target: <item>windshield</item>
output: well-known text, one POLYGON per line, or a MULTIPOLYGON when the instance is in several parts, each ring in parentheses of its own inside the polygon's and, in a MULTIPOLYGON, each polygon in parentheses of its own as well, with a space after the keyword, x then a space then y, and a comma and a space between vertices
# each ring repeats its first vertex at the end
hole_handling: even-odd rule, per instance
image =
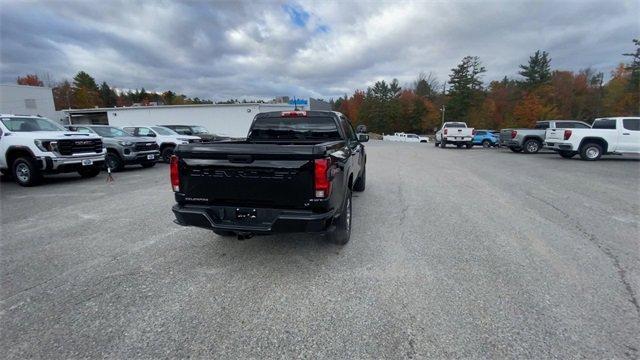
POLYGON ((329 117, 284 118, 280 117, 274 118, 260 118, 255 121, 248 136, 250 140, 340 140, 340 135, 336 123, 333 118, 329 117))
POLYGON ((60 125, 59 125, 48 119, 44 118, 23 118, 14 117, 10 118, 3 118, 2 122, 9 131, 18 132, 50 131, 68 131, 60 125))
POLYGON ((103 137, 111 138, 116 137, 121 137, 132 136, 132 135, 124 131, 114 127, 101 126, 99 127, 91 127, 91 129, 97 133, 99 135, 103 137))
POLYGON ((195 134, 207 134, 209 133, 207 129, 203 127, 199 126, 193 126, 192 129, 195 134))
POLYGON ((178 135, 178 133, 174 131, 167 128, 161 127, 151 127, 154 131, 160 135, 170 136, 177 135, 178 135))

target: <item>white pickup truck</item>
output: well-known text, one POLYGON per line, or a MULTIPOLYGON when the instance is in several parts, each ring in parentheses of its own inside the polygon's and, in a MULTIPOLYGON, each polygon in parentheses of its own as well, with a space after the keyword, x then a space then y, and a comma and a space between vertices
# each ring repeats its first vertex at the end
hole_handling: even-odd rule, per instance
POLYGON ((445 122, 440 130, 435 134, 435 147, 440 146, 441 148, 445 148, 447 144, 455 144, 459 148, 466 146, 468 150, 473 147, 473 139, 475 132, 473 128, 469 128, 465 122, 445 122))
POLYGON ((593 161, 599 159, 602 155, 611 154, 640 153, 640 117, 614 117, 612 118, 599 118, 594 120, 592 127, 588 129, 580 128, 567 129, 557 128, 551 128, 546 130, 545 145, 546 148, 556 151, 564 158, 571 158, 578 154, 584 160, 593 161))
POLYGON ((383 140, 386 141, 409 142, 429 143, 428 137, 410 133, 397 132, 392 135, 383 135, 383 140))

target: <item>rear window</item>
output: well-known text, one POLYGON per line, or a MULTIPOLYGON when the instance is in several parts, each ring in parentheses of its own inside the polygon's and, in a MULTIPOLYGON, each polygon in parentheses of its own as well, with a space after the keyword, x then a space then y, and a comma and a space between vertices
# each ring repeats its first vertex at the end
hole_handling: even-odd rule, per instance
POLYGON ((465 128, 467 127, 466 124, 462 123, 450 123, 445 125, 445 128, 465 128))
POLYGON ((600 120, 595 120, 592 126, 593 129, 616 129, 616 120, 614 119, 598 119, 600 120))
POLYGON ((545 129, 549 128, 549 123, 547 122, 540 122, 542 123, 537 123, 534 128, 537 129, 545 129))
POLYGON ((640 130, 640 119, 623 119, 623 127, 628 130, 632 130, 636 131, 640 130))
POLYGON ((249 140, 298 140, 302 141, 311 140, 323 140, 328 141, 341 139, 336 122, 332 117, 326 117, 317 116, 313 117, 301 117, 283 118, 279 117, 271 118, 260 118, 256 119, 248 136, 249 140))

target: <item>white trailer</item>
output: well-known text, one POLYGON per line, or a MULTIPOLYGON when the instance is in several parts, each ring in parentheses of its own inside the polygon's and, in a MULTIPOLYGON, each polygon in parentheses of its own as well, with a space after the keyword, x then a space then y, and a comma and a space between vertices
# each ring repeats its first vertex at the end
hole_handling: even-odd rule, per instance
POLYGON ((255 115, 261 112, 276 111, 289 111, 294 109, 294 105, 284 104, 271 104, 251 103, 249 104, 215 104, 146 106, 68 110, 64 111, 68 114, 70 124, 107 124, 119 127, 134 126, 169 125, 195 125, 205 127, 209 132, 219 135, 234 137, 245 137, 255 115))

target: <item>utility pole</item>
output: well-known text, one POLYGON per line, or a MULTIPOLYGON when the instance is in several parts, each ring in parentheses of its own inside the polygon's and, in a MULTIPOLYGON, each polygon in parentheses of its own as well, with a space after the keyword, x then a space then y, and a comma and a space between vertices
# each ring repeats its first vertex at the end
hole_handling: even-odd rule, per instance
POLYGON ((445 120, 445 114, 446 108, 444 104, 443 104, 441 109, 442 113, 442 121, 441 128, 444 124, 445 120))

